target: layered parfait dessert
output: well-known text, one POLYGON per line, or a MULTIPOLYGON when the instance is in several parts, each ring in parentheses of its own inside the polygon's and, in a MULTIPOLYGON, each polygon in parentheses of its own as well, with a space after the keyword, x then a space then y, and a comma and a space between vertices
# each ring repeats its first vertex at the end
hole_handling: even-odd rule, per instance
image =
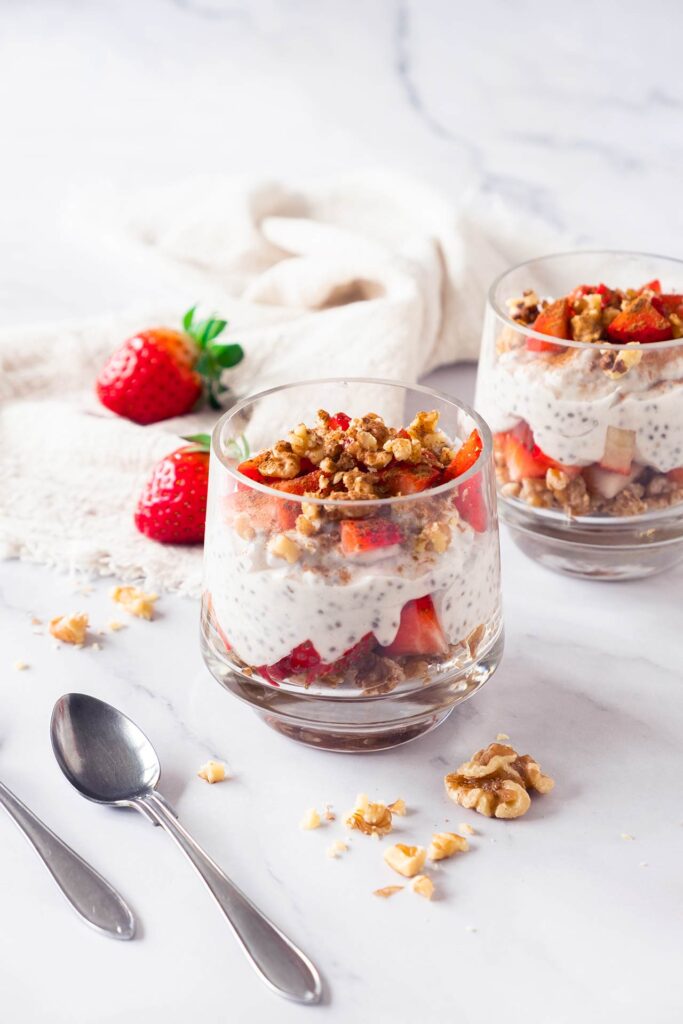
POLYGON ((683 340, 683 294, 663 289, 659 279, 629 289, 603 283, 579 285, 567 294, 542 295, 530 288, 507 300, 507 323, 499 317, 491 351, 482 356, 476 404, 494 432, 496 471, 501 496, 540 509, 559 509, 571 516, 632 516, 673 506, 683 500, 683 340))
POLYGON ((500 633, 498 543, 487 456, 482 453, 482 439, 476 429, 464 438, 449 437, 439 426, 439 411, 420 411, 406 427, 390 426, 375 412, 356 417, 320 410, 314 423, 294 425, 287 436, 237 464, 230 474, 221 462, 212 474, 207 522, 204 610, 214 642, 235 671, 273 687, 303 689, 310 695, 330 692, 368 697, 420 686, 471 664, 500 633))

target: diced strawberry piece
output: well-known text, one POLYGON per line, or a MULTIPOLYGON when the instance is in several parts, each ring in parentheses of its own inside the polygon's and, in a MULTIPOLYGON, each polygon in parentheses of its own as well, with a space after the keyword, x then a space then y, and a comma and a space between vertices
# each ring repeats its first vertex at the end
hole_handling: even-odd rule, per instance
POLYGON ((546 460, 535 456, 530 448, 512 432, 506 435, 504 447, 506 465, 511 481, 518 482, 526 478, 539 478, 544 477, 548 467, 546 460))
POLYGON ((318 469, 292 479, 272 481, 268 481, 274 489, 301 496, 308 492, 316 492, 319 488, 320 475, 325 475, 318 469))
POLYGON ((603 308, 608 305, 612 298, 613 293, 611 289, 607 287, 604 283, 600 283, 595 291, 601 296, 601 301, 603 308))
POLYGON ((654 279, 642 286, 640 290, 642 292, 648 290, 655 293, 657 295, 661 295, 661 283, 659 279, 654 279))
POLYGON ((341 522, 341 543, 344 554, 348 556, 352 556, 398 544, 402 539, 402 531, 391 519, 383 518, 371 518, 355 520, 345 520, 341 522))
POLYGON ((362 637, 357 643, 350 648, 337 660, 324 666, 324 673, 338 673, 342 672, 362 656, 369 653, 373 650, 377 643, 376 639, 373 633, 369 632, 362 637))
POLYGON ((652 299, 652 304, 664 317, 674 313, 683 319, 683 294, 665 294, 655 295, 652 299))
POLYGON ((609 426, 606 435, 605 450, 599 465, 604 469, 627 475, 631 472, 631 467, 635 450, 636 431, 609 426))
POLYGON ((277 527, 280 532, 284 532, 294 529, 296 525, 296 521, 301 511, 301 506, 296 502, 274 499, 277 527))
POLYGON ((392 496, 413 494, 421 492, 435 485, 442 473, 437 465, 423 462, 415 465, 402 463, 391 465, 381 475, 382 481, 392 496))
POLYGON ((410 655, 432 655, 445 654, 448 647, 443 631, 439 623, 431 597, 427 595, 404 605, 401 612, 399 628, 393 642, 382 650, 389 656, 410 655))
POLYGON ((542 451, 538 445, 534 442, 530 448, 531 453, 537 461, 545 462, 547 468, 555 468, 561 470, 570 477, 573 478, 581 474, 582 470, 582 466, 576 466, 565 464, 551 458, 542 451))
POLYGON ((469 523, 476 532, 485 532, 488 520, 486 505, 482 489, 482 482, 481 475, 477 474, 459 487, 455 497, 455 505, 462 519, 469 523))
POLYGON ((237 468, 241 474, 257 482, 265 484, 269 483, 268 479, 261 474, 258 467, 263 460, 261 456, 255 456, 239 464, 237 468))
POLYGON ((474 429, 467 439, 456 453, 453 459, 443 473, 443 483, 462 475, 475 464, 483 448, 483 443, 478 431, 474 429))
POLYGON ((346 651, 332 664, 324 663, 312 642, 308 640, 294 648, 289 654, 272 665, 259 667, 258 671, 276 686, 290 676, 304 675, 307 683, 311 682, 323 675, 333 671, 338 672, 346 668, 361 655, 369 652, 376 643, 373 633, 368 633, 352 647, 346 651))
MULTIPOLYGON (((556 300, 543 309, 532 326, 535 331, 553 337, 567 340, 571 338, 569 322, 570 316, 570 306, 569 299, 565 297, 556 300)), ((563 347, 534 338, 527 338, 527 350, 538 352, 553 352, 561 351, 563 347)))
POLYGON ((328 427, 333 430, 338 429, 344 431, 348 430, 351 419, 345 412, 338 412, 328 419, 328 427))
POLYGON ((250 525, 257 531, 268 531, 275 528, 277 519, 276 499, 256 491, 247 485, 238 485, 238 489, 226 497, 227 518, 229 522, 238 515, 243 513, 248 515, 250 525))
POLYGON ((607 327, 607 333, 610 340, 623 343, 634 342, 646 343, 667 340, 673 337, 672 326, 668 319, 657 310, 649 297, 642 295, 637 298, 625 309, 621 311, 607 327))
POLYGON ((682 467, 678 467, 671 470, 667 473, 667 477, 675 483, 683 485, 683 465, 682 467))

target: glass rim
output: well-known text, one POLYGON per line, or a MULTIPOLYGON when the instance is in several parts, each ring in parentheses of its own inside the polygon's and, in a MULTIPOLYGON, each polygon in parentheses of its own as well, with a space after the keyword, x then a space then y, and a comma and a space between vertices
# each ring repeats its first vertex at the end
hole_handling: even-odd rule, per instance
POLYGON ((388 507, 447 493, 460 486, 491 462, 493 447, 491 431, 484 419, 468 404, 441 391, 423 385, 382 378, 343 376, 344 377, 313 378, 280 385, 246 396, 225 412, 214 425, 211 436, 211 450, 221 464, 237 482, 254 490, 272 497, 276 495, 284 501, 294 501, 321 506, 337 505, 350 508, 384 506, 388 507), (412 494, 375 498, 355 499, 339 502, 332 498, 323 498, 292 494, 258 482, 238 472, 236 468, 227 463, 220 449, 219 441, 224 425, 246 407, 268 396, 303 386, 341 384, 345 383, 378 385, 409 390, 435 398, 465 412, 473 420, 482 440, 482 449, 473 465, 463 474, 443 484, 412 494))
MULTIPOLYGON (((522 261, 506 269, 495 278, 489 288, 487 295, 487 304, 504 323, 518 332, 547 343, 549 336, 519 323, 511 318, 507 312, 502 309, 496 298, 496 291, 505 278, 514 272, 530 265, 563 258, 585 256, 630 257, 659 260, 678 266, 683 272, 683 260, 677 258, 650 253, 626 250, 593 249, 589 250, 570 250, 546 254, 522 261)), ((627 349, 650 350, 663 350, 683 345, 683 338, 643 343, 635 342, 622 343, 606 341, 588 342, 569 339, 555 339, 556 346, 564 348, 611 350, 622 351, 627 349)))

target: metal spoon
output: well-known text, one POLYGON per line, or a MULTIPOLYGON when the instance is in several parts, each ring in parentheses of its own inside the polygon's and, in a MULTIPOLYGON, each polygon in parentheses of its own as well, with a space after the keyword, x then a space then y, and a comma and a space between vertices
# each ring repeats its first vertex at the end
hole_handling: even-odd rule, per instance
POLYGON ((54 706, 51 723, 52 746, 59 765, 69 781, 86 798, 99 803, 133 807, 166 830, 190 860, 228 920, 236 937, 247 957, 269 987, 277 993, 295 1001, 311 1004, 320 1002, 321 982, 316 967, 237 888, 177 821, 175 814, 156 789, 160 776, 160 765, 155 751, 148 739, 134 723, 111 705, 87 695, 72 693, 62 696, 54 706))
POLYGON ((42 822, 0 781, 0 803, 29 841, 52 875, 58 886, 77 912, 90 924, 107 935, 124 940, 132 939, 135 933, 135 921, 129 908, 113 887, 42 822))

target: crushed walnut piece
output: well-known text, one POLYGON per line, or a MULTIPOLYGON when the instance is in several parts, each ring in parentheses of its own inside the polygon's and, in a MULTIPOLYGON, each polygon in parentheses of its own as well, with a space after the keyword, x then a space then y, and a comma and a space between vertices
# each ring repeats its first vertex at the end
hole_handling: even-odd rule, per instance
POLYGON ((326 849, 326 856, 331 859, 338 859, 342 854, 348 850, 348 844, 341 840, 336 840, 326 849))
POLYGON ((374 890, 373 895, 386 899, 396 894, 404 889, 404 886, 400 885, 390 885, 374 890))
POLYGON ((380 802, 365 801, 361 807, 357 807, 346 816, 345 823, 348 829, 359 830, 362 834, 384 836, 393 830, 392 811, 384 804, 380 802))
POLYGON ((409 878, 418 874, 424 866, 427 854, 426 848, 417 845, 411 846, 404 844, 395 844, 384 851, 384 862, 398 873, 409 878))
POLYGON ((15 671, 25 671, 30 667, 28 663, 19 659, 14 662, 13 667, 15 671))
POLYGON ((127 585, 123 586, 117 586, 113 588, 110 595, 113 601, 118 604, 129 614, 147 620, 151 620, 153 616, 155 603, 158 599, 158 595, 153 592, 147 593, 134 586, 127 585))
POLYGON ((84 644, 89 623, 88 613, 73 613, 66 616, 59 616, 50 620, 49 631, 52 636, 65 643, 79 646, 84 644))
POLYGON ((392 815, 405 816, 407 812, 406 803, 402 798, 399 798, 387 806, 390 811, 391 811, 392 815))
POLYGON ((227 777, 226 767, 224 763, 213 760, 210 760, 201 767, 197 774, 202 779, 211 784, 217 783, 225 780, 227 777))
POLYGON ((300 828, 304 830, 314 830, 321 826, 321 819, 318 811, 314 808, 309 808, 300 822, 300 828))
POLYGON ((469 849, 469 843, 464 837, 456 833, 448 832, 443 832, 439 833, 434 833, 427 853, 428 858, 433 861, 438 861, 452 857, 456 852, 467 852, 469 849))
POLYGON ((433 882, 427 875, 422 874, 416 876, 411 883, 411 887, 413 891, 424 898, 431 900, 433 896, 435 889, 433 882))
POLYGON ((273 555, 286 561, 291 565, 298 560, 301 554, 301 550, 295 541, 286 535, 281 533, 272 537, 268 545, 268 549, 273 555))
POLYGON ((530 805, 529 788, 545 794, 551 792, 555 781, 543 774, 538 764, 528 755, 520 755, 511 747, 498 743, 492 743, 487 748, 477 751, 470 761, 464 763, 454 772, 446 776, 444 781, 448 795, 457 803, 490 817, 515 818, 525 814, 530 805))
POLYGON ((459 831, 468 835, 473 836, 477 834, 476 831, 471 824, 467 823, 461 823, 458 825, 459 831))

